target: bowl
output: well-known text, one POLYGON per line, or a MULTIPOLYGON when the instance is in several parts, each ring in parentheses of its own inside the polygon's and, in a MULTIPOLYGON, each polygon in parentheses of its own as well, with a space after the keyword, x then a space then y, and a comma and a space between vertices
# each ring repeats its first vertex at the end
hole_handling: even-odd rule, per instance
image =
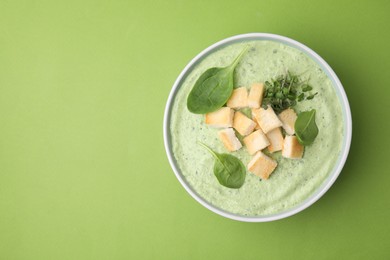
POLYGON ((191 60, 189 64, 185 67, 176 80, 169 95, 166 105, 163 124, 163 129, 164 143, 168 159, 174 173, 181 184, 190 195, 203 206, 215 213, 227 218, 239 221, 248 222, 263 222, 272 221, 285 218, 293 215, 305 209, 314 203, 325 194, 336 180, 344 166, 349 152, 352 135, 352 124, 350 106, 346 95, 342 85, 335 73, 327 63, 316 53, 308 47, 297 41, 280 35, 265 33, 251 33, 238 35, 224 39, 212 45, 204 50, 191 60), (297 49, 304 53, 320 67, 330 80, 341 105, 343 124, 343 138, 339 155, 336 163, 327 177, 317 189, 307 198, 297 205, 284 211, 273 214, 254 216, 248 216, 227 211, 213 205, 201 197, 191 186, 182 173, 173 154, 172 147, 172 140, 170 130, 172 107, 177 93, 183 81, 192 69, 204 58, 215 51, 231 44, 254 40, 265 40, 278 42, 297 49))

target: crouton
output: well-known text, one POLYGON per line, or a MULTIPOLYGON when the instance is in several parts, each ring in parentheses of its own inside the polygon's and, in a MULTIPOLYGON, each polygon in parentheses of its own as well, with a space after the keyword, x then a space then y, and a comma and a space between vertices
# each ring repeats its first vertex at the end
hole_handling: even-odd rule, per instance
POLYGON ((256 153, 256 154, 248 164, 248 170, 252 173, 256 175, 265 180, 268 179, 271 174, 275 169, 277 166, 277 162, 260 151, 256 153))
POLYGON ((234 151, 239 150, 242 146, 242 145, 236 136, 234 130, 231 128, 228 128, 218 131, 218 134, 220 139, 223 143, 226 149, 230 151, 234 151))
POLYGON ((260 129, 256 131, 247 136, 243 139, 243 141, 248 150, 249 154, 253 154, 260 150, 264 149, 265 147, 269 146, 270 142, 269 141, 263 132, 260 129))
POLYGON ((243 136, 245 136, 253 132, 254 129, 256 125, 256 123, 244 115, 243 113, 239 112, 235 112, 234 118, 233 121, 233 128, 234 128, 243 136))
POLYGON ((251 108, 259 108, 261 104, 263 98, 264 90, 264 84, 262 83, 253 83, 249 92, 248 99, 248 106, 251 108))
POLYGON ((247 107, 248 99, 247 101, 248 97, 247 89, 244 87, 239 87, 241 88, 234 89, 232 94, 228 101, 227 102, 227 107, 238 109, 242 108, 247 107))
POLYGON ((294 128, 295 122, 297 118, 297 115, 293 109, 289 108, 280 113, 278 116, 281 122, 282 122, 282 126, 288 135, 292 135, 295 134, 295 130, 294 128))
POLYGON ((257 121, 264 133, 267 133, 278 127, 282 126, 282 123, 277 116, 271 106, 267 106, 269 107, 266 109, 262 108, 256 109, 254 110, 254 114, 257 121))
POLYGON ((256 123, 255 130, 257 130, 261 129, 260 126, 257 121, 255 116, 255 112, 253 112, 257 109, 253 108, 251 110, 252 120, 256 123))
POLYGON ((223 127, 232 127, 233 124, 234 110, 228 107, 223 107, 213 112, 207 113, 205 116, 205 123, 211 126, 216 127, 222 128, 223 127))
POLYGON ((282 156, 287 158, 294 159, 298 159, 302 158, 304 150, 304 148, 299 142, 296 136, 286 136, 284 140, 282 152, 282 156))
POLYGON ((270 143, 270 144, 268 147, 269 152, 273 153, 277 151, 281 151, 283 147, 283 141, 284 141, 281 129, 282 128, 278 127, 271 131, 266 134, 267 137, 270 143))

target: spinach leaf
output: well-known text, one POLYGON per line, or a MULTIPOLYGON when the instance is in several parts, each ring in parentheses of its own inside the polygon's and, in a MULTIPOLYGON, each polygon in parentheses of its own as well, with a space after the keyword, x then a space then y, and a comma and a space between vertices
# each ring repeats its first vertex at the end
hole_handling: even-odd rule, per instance
POLYGON ((212 112, 220 108, 225 104, 232 94, 234 81, 234 71, 240 59, 247 49, 246 47, 236 58, 229 66, 225 67, 214 67, 207 70, 198 78, 187 99, 187 107, 190 112, 197 114, 203 114, 207 113, 212 112))
POLYGON ((319 131, 315 121, 315 118, 316 110, 314 109, 310 111, 301 112, 298 116, 297 118, 294 126, 297 138, 300 143, 305 146, 312 144, 317 136, 319 131))
POLYGON ((237 189, 241 187, 244 183, 246 176, 246 172, 245 167, 241 161, 236 157, 232 155, 228 154, 220 154, 215 152, 203 143, 198 143, 202 146, 213 156, 215 160, 214 167, 214 174, 221 185, 230 188, 237 189))

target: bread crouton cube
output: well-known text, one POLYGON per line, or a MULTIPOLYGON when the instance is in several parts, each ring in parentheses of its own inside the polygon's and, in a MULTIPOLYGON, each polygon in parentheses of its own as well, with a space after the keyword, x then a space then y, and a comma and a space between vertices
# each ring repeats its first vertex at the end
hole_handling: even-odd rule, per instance
POLYGON ((230 151, 234 151, 239 150, 242 146, 242 145, 236 136, 234 130, 231 128, 225 128, 227 129, 220 130, 218 133, 220 139, 224 145, 226 149, 230 151))
POLYGON ((294 128, 295 122, 297 118, 297 115, 293 109, 289 108, 280 113, 278 116, 282 124, 283 129, 285 130, 288 135, 292 135, 295 134, 295 130, 294 128))
POLYGON ((268 179, 271 174, 275 169, 277 166, 277 162, 260 151, 256 153, 256 154, 248 164, 248 170, 252 173, 256 175, 265 180, 268 179))
POLYGON ((213 112, 207 113, 205 116, 205 123, 209 125, 214 127, 223 128, 232 127, 233 124, 234 110, 228 107, 223 107, 213 112))
POLYGON ((253 154, 260 150, 264 149, 266 147, 270 145, 269 141, 264 133, 260 129, 256 131, 247 136, 243 139, 243 141, 248 150, 249 154, 253 154))
POLYGON ((234 89, 231 96, 227 102, 227 107, 238 109, 242 108, 247 107, 248 99, 247 101, 248 97, 247 89, 245 87, 242 87, 234 89))
POLYGON ((266 109, 262 108, 256 109, 254 110, 254 114, 256 119, 264 133, 267 133, 278 127, 282 126, 282 123, 277 116, 271 106, 267 106, 269 107, 266 109))
POLYGON ((243 113, 239 112, 235 112, 234 118, 233 121, 233 128, 237 130, 242 136, 245 136, 253 132, 254 128, 255 128, 256 124, 255 122, 244 115, 243 113))
POLYGON ((271 131, 266 134, 267 137, 270 143, 270 144, 268 147, 269 152, 273 153, 277 151, 281 151, 283 147, 283 143, 284 141, 281 129, 282 128, 278 127, 271 131))
POLYGON ((253 83, 249 92, 248 99, 248 106, 251 108, 259 108, 261 104, 263 98, 264 90, 264 84, 262 83, 253 83))
POLYGON ((260 126, 257 121, 255 116, 255 112, 253 112, 257 109, 253 108, 251 110, 252 120, 256 123, 255 130, 257 130, 261 129, 260 126))
POLYGON ((282 156, 286 158, 294 159, 298 159, 302 158, 304 150, 304 146, 300 144, 296 136, 286 136, 284 140, 282 152, 282 156))

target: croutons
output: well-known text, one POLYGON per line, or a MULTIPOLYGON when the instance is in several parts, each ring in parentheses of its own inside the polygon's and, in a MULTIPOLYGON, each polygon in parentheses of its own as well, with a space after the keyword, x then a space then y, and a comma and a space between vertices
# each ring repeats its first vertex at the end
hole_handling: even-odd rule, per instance
POLYGON ((214 127, 218 127, 222 128, 223 127, 232 127, 233 123, 234 110, 228 107, 223 107, 211 113, 207 113, 205 116, 205 123, 209 125, 214 127))
POLYGON ((233 128, 234 128, 243 136, 245 136, 253 132, 254 129, 256 125, 256 123, 250 119, 240 112, 235 112, 234 118, 233 121, 233 128))
POLYGON ((254 174, 265 180, 268 179, 271 174, 275 169, 277 166, 277 162, 270 158, 260 151, 256 153, 256 154, 248 164, 248 170, 254 174))
POLYGON ((248 95, 247 90, 245 87, 241 87, 233 90, 233 92, 231 96, 227 102, 227 107, 238 109, 246 107, 248 103, 248 95))
POLYGON ((226 149, 230 151, 234 151, 239 150, 242 146, 242 145, 236 136, 234 131, 232 128, 229 128, 221 130, 218 133, 219 137, 223 143, 226 149))
POLYGON ((278 127, 271 131, 266 134, 267 137, 270 143, 270 144, 268 147, 269 152, 274 153, 274 152, 282 150, 283 146, 284 139, 283 138, 282 132, 280 127, 278 127))
POLYGON ((286 135, 284 140, 282 152, 282 156, 286 158, 294 159, 298 159, 302 158, 304 150, 304 148, 299 142, 296 136, 290 136, 286 135))
POLYGON ((243 141, 248 150, 249 154, 251 154, 251 155, 258 151, 263 149, 269 145, 270 144, 267 138, 263 132, 260 129, 256 131, 247 136, 243 139, 243 141))
POLYGON ((267 133, 278 127, 282 126, 282 123, 277 116, 271 106, 268 106, 267 110, 263 108, 255 109, 253 112, 257 121, 264 133, 267 133))
POLYGON ((253 83, 249 92, 248 99, 248 106, 251 108, 259 108, 261 104, 263 98, 264 90, 264 84, 262 83, 253 83))
POLYGON ((296 133, 295 132, 294 125, 297 118, 297 116, 294 110, 290 108, 288 108, 280 113, 279 116, 280 121, 282 122, 282 126, 288 135, 292 135, 296 133))

